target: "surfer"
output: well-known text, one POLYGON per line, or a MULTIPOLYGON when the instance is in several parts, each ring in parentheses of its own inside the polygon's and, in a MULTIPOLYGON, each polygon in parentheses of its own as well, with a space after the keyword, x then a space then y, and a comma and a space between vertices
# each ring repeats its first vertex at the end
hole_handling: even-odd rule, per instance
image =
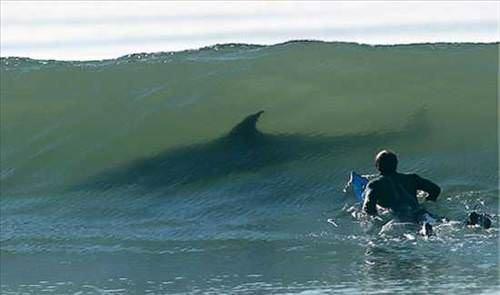
MULTIPOLYGON (((433 235, 433 230, 432 226, 438 219, 419 205, 416 195, 418 190, 427 192, 426 201, 436 201, 441 191, 440 187, 435 183, 416 174, 405 174, 397 172, 397 168, 398 160, 396 154, 387 150, 382 150, 375 156, 375 165, 380 174, 377 178, 369 181, 364 192, 364 196, 363 211, 372 216, 378 214, 376 206, 378 205, 391 211, 395 218, 392 222, 413 223, 422 225, 420 233, 426 236, 433 235)), ((469 226, 478 226, 487 229, 493 225, 489 215, 485 213, 478 213, 474 211, 469 214, 465 224, 469 226)))
POLYGON ((416 195, 418 190, 424 191, 428 194, 426 200, 435 202, 441 191, 440 187, 435 183, 416 174, 405 174, 397 172, 398 159, 395 153, 387 150, 382 150, 375 156, 375 165, 380 174, 377 178, 370 181, 366 187, 363 211, 370 215, 378 215, 376 205, 390 210, 399 222, 404 222, 421 223, 427 235, 433 231, 428 219, 432 219, 432 215, 419 205, 416 195))

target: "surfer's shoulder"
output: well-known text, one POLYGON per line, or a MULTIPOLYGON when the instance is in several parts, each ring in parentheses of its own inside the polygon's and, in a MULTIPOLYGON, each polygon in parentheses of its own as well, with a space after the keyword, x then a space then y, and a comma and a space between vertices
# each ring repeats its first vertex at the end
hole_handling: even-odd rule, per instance
POLYGON ((397 177, 402 178, 411 179, 415 179, 419 178, 418 174, 414 173, 402 173, 398 172, 397 175, 397 177))
POLYGON ((408 173, 406 174, 402 174, 406 176, 405 177, 412 179, 413 181, 417 181, 422 178, 417 174, 415 173, 408 173))
POLYGON ((368 188, 373 189, 379 186, 380 186, 380 184, 384 182, 384 180, 383 176, 379 176, 369 181, 367 185, 368 188))

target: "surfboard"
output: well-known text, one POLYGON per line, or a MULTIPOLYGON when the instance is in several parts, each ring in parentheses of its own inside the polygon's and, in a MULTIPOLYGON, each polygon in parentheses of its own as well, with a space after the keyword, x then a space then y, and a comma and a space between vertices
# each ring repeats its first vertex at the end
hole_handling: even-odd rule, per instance
POLYGON ((363 202, 364 200, 364 192, 367 185, 369 181, 368 179, 353 171, 352 170, 350 177, 350 182, 352 186, 355 197, 357 202, 363 202))

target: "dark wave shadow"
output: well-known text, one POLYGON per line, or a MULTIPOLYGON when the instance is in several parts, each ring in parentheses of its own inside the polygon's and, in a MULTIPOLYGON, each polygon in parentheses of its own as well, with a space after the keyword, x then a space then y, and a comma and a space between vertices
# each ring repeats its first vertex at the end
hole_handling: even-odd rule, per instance
POLYGON ((302 160, 315 157, 334 155, 340 151, 371 147, 378 148, 396 140, 419 137, 430 130, 426 128, 425 109, 414 114, 403 130, 380 133, 373 133, 339 136, 322 136, 287 134, 266 134, 257 129, 257 124, 264 111, 260 111, 246 117, 232 128, 226 135, 214 140, 201 144, 190 145, 167 150, 153 157, 137 160, 127 165, 103 172, 76 186, 76 189, 108 189, 118 186, 137 186, 142 188, 151 189, 166 187, 172 187, 205 181, 210 181, 230 175, 247 172, 257 171, 263 168, 298 160, 302 160))

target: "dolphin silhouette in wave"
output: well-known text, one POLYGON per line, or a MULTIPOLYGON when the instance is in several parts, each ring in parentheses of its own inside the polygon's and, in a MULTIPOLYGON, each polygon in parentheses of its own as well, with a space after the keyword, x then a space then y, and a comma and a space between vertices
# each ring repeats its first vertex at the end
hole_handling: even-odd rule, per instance
POLYGON ((234 127, 232 129, 229 133, 229 137, 240 137, 249 139, 254 138, 258 136, 263 134, 258 130, 256 125, 260 117, 265 111, 260 111, 250 115, 246 117, 239 123, 234 127))
POLYGON ((259 111, 246 117, 232 128, 226 135, 206 143, 190 145, 167 150, 153 157, 137 160, 127 165, 98 174, 77 187, 86 189, 90 188, 105 189, 110 187, 132 185, 147 188, 172 187, 212 180, 230 175, 239 173, 256 171, 265 167, 270 167, 292 161, 317 158, 352 149, 370 146, 375 149, 386 145, 388 141, 399 140, 405 136, 415 137, 417 131, 426 131, 422 114, 416 114, 416 120, 409 123, 407 127, 402 130, 383 133, 373 133, 338 136, 316 136, 292 134, 267 134, 258 130, 257 124, 264 111, 259 111))

